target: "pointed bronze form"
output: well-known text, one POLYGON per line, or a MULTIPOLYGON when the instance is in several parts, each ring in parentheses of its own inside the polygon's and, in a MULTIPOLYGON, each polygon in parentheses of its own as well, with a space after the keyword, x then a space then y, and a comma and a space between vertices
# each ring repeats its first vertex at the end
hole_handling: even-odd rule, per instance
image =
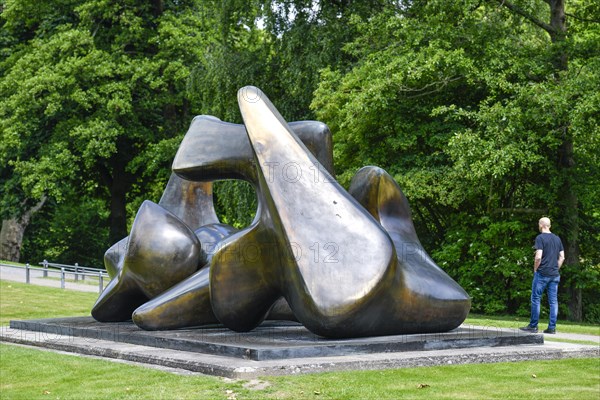
POLYGON ((128 246, 129 237, 125 237, 118 242, 113 245, 105 252, 104 257, 104 264, 108 274, 111 279, 114 279, 122 268, 123 263, 123 259, 126 253, 126 250, 128 246))
POLYGON ((194 230, 200 227, 211 224, 218 224, 219 220, 216 214, 213 203, 213 193, 212 182, 196 182, 183 179, 172 172, 166 187, 158 204, 176 216, 189 227, 194 230))
MULTIPOLYGON (((190 181, 210 181, 224 179, 242 179, 256 185, 257 179, 256 166, 252 149, 244 125, 228 123, 211 116, 202 115, 194 118, 178 150, 173 162, 172 169, 174 173, 190 181)), ((318 165, 312 166, 311 174, 317 176, 322 172, 318 168, 324 169, 333 175, 333 161, 332 138, 331 133, 326 125, 317 121, 300 121, 290 123, 291 128, 313 153, 319 161, 318 165)))
POLYGON ((395 321, 401 333, 443 332, 451 330, 463 323, 470 309, 471 300, 467 293, 431 259, 421 244, 416 233, 411 216, 410 207, 407 199, 394 179, 381 168, 369 166, 358 171, 351 182, 349 193, 359 201, 390 235, 395 247, 399 266, 390 291, 382 294, 378 301, 389 306, 380 311, 385 312, 389 321, 395 321))
POLYGON ((211 262, 210 290, 213 309, 218 319, 230 329, 242 331, 251 329, 260 323, 276 298, 283 294, 298 320, 316 334, 338 337, 364 335, 372 332, 352 329, 353 317, 376 290, 394 270, 396 259, 391 240, 378 223, 327 173, 315 180, 314 169, 319 163, 292 131, 263 93, 256 88, 243 88, 238 94, 238 101, 258 166, 258 193, 260 214, 255 225, 228 238, 211 262), (244 251, 253 247, 260 256, 253 259, 244 256, 244 251), (255 91, 257 101, 247 101, 244 96, 250 89, 255 91))
MULTIPOLYGON (((214 209, 212 193, 212 182, 196 182, 185 180, 172 173, 160 199, 159 205, 176 216, 192 229, 195 229, 204 225, 218 223, 219 221, 214 209)), ((127 247, 128 247, 129 237, 126 237, 109 248, 104 255, 104 264, 109 276, 113 279, 121 269, 123 265, 127 247)))
MULTIPOLYGON (((223 122, 213 116, 197 116, 192 122, 189 129, 180 146, 173 163, 173 171, 189 180, 204 180, 234 178, 246 180, 256 185, 257 172, 252 150, 244 126, 223 122)), ((204 268, 135 310, 133 320, 140 327, 147 330, 173 329, 210 324, 217 322, 212 311, 208 283, 209 268, 204 268)), ((318 168, 333 172, 333 163, 331 133, 325 124, 315 121, 301 121, 290 124, 295 131, 325 166, 318 164, 312 167, 311 173, 318 179, 321 172, 318 168)), ((206 247, 221 248, 220 241, 234 233, 234 229, 220 224, 219 234, 213 237, 205 237, 210 232, 215 233, 215 224, 195 230, 206 253, 212 253, 206 247)), ((297 320, 284 299, 279 299, 268 313, 267 318, 276 319, 297 320)), ((259 259, 258 255, 253 253, 259 246, 252 245, 240 249, 239 256, 249 259, 259 259)))
POLYGON ((128 320, 136 308, 197 271, 203 258, 207 261, 207 256, 202 254, 202 249, 198 237, 181 220, 165 209, 149 201, 145 201, 139 209, 133 224, 123 259, 123 263, 117 274, 97 300, 92 310, 92 316, 97 320, 103 322, 112 322, 128 320))
POLYGON ((164 330, 184 328, 219 323, 215 316, 210 305, 209 280, 209 271, 208 264, 220 241, 238 231, 234 228, 223 224, 210 224, 199 228, 194 232, 202 244, 203 250, 207 257, 203 268, 175 285, 156 297, 142 305, 133 312, 132 318, 134 323, 141 328, 147 330, 164 330))
POLYGON ((215 316, 234 331, 247 329, 260 322, 261 317, 278 293, 283 294, 297 317, 311 332, 328 337, 347 337, 448 331, 460 325, 468 313, 470 302, 469 296, 426 255, 415 234, 406 200, 397 186, 387 175, 377 175, 379 179, 360 181, 363 175, 369 177, 367 172, 359 174, 353 191, 377 220, 331 179, 321 182, 308 179, 310 168, 316 162, 305 147, 296 138, 264 94, 255 88, 244 88, 246 95, 250 89, 256 91, 252 103, 239 96, 240 107, 258 164, 259 200, 264 210, 256 225, 227 239, 223 251, 214 256, 211 265, 211 298, 215 316), (249 263, 239 257, 240 251, 235 249, 270 244, 271 260, 279 260, 278 264, 266 262, 249 263), (297 173, 292 175, 275 171, 272 166, 288 166, 293 164, 297 173), (236 304, 232 287, 244 294, 244 304, 236 304), (232 274, 234 270, 243 269, 244 273, 232 274))

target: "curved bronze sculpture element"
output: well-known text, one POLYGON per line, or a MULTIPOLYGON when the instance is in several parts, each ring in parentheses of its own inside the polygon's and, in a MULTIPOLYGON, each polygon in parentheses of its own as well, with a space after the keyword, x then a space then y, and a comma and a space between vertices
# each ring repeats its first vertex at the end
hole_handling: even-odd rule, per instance
POLYGON ((313 171, 318 162, 307 149, 295 136, 264 94, 253 88, 258 93, 259 101, 249 102, 239 95, 239 104, 258 165, 260 215, 255 225, 226 239, 211 263, 210 287, 213 312, 223 324, 233 330, 249 330, 258 325, 276 298, 283 294, 299 321, 313 332, 325 336, 355 336, 356 331, 348 330, 348 323, 368 294, 375 290, 395 266, 394 250, 390 239, 378 223, 330 176, 324 175, 323 180, 315 179, 313 171), (253 260, 241 256, 244 249, 255 247, 261 256, 253 260))
MULTIPOLYGON (((202 115, 194 118, 178 150, 173 162, 172 169, 174 173, 190 181, 210 181, 222 179, 242 179, 256 185, 257 179, 257 172, 253 154, 244 125, 224 122, 214 117, 202 115)), ((317 175, 322 172, 315 168, 325 169, 333 176, 333 154, 331 133, 325 124, 317 121, 300 121, 290 123, 291 128, 319 160, 318 166, 313 166, 312 174, 317 175)))
POLYGON ((103 322, 112 322, 128 320, 136 308, 197 271, 203 258, 207 260, 207 256, 202 254, 201 244, 195 234, 177 217, 163 208, 149 201, 145 201, 139 209, 131 229, 121 268, 97 300, 92 310, 92 316, 97 320, 103 322))
MULTIPOLYGON (((193 327, 211 324, 218 324, 219 320, 215 317, 210 303, 209 280, 209 268, 205 266, 189 277, 136 309, 132 316, 133 322, 139 327, 146 330, 167 330, 193 327)), ((195 232, 204 247, 206 243, 218 246, 219 242, 237 231, 237 229, 221 224, 212 224, 200 228, 195 232)), ((267 319, 288 320, 296 320, 284 299, 280 299, 270 310, 267 319)), ((209 259, 213 253, 208 250, 209 259)))
POLYGON ((104 264, 108 274, 111 279, 114 279, 122 268, 125 254, 128 245, 129 237, 125 237, 118 242, 113 245, 105 252, 104 257, 104 264))
MULTIPOLYGON (((158 205, 169 211, 180 219, 188 226, 194 229, 204 225, 218 223, 219 221, 214 210, 212 192, 212 182, 195 182, 183 179, 172 173, 164 190, 158 205)), ((104 264, 111 279, 115 277, 121 269, 124 262, 124 258, 130 237, 126 237, 109 248, 106 252, 104 258, 104 264)))
POLYGON ((238 231, 238 230, 227 225, 221 224, 209 224, 198 229, 195 233, 207 255, 204 265, 200 270, 175 285, 133 311, 132 319, 137 326, 147 330, 162 330, 183 328, 215 323, 219 323, 212 311, 208 286, 209 282, 209 269, 207 265, 211 258, 215 248, 221 240, 238 231))
POLYGON ((331 134, 324 124, 314 121, 296 122, 288 125, 263 93, 255 87, 244 87, 237 94, 245 125, 228 124, 210 116, 199 116, 194 119, 175 157, 172 176, 159 206, 145 201, 136 217, 130 235, 108 250, 105 256, 107 268, 114 278, 95 304, 92 314, 98 321, 123 321, 133 316, 134 322, 144 329, 172 329, 220 322, 235 331, 250 331, 267 317, 297 319, 312 332, 322 336, 340 338, 408 333, 440 332, 454 329, 463 322, 470 308, 470 299, 463 289, 432 261, 421 245, 414 229, 407 199, 393 179, 383 169, 366 166, 356 174, 347 193, 333 178, 331 134), (251 226, 239 231, 218 222, 212 203, 210 180, 231 178, 247 180, 256 188, 259 207, 251 226))
MULTIPOLYGON (((130 263, 128 250, 130 246, 145 246, 148 239, 143 233, 135 236, 138 243, 129 244, 131 235, 121 240, 107 250, 104 257, 104 263, 109 275, 114 282, 110 282, 105 291, 97 301, 91 314, 103 320, 120 321, 131 319, 131 312, 139 305, 148 300, 147 296, 140 296, 140 288, 132 289, 118 280, 123 279, 120 273, 124 265, 130 263), (114 301, 110 299, 114 297, 119 299, 119 306, 107 306, 114 301), (132 293, 130 301, 129 295, 123 295, 122 291, 132 293), (110 310, 116 310, 114 315, 109 315, 110 310)), ((185 180, 173 173, 172 173, 160 199, 158 205, 178 218, 187 226, 193 229, 204 225, 219 223, 214 209, 212 194, 212 182, 196 182, 185 180)), ((144 274, 152 275, 151 268, 161 268, 161 264, 157 265, 147 264, 142 268, 148 269, 144 274)), ((207 254, 201 250, 200 254, 199 265, 204 265, 208 260, 207 254)), ((125 280, 129 274, 127 272, 125 280)))
POLYGON ((161 198, 158 204, 182 220, 186 225, 194 230, 202 226, 219 223, 213 204, 213 193, 212 182, 197 182, 183 179, 174 173, 172 173, 161 198))
MULTIPOLYGON (((248 330, 259 324, 275 298, 282 293, 299 321, 314 333, 328 337, 351 337, 420 332, 439 332, 454 328, 464 321, 471 301, 460 287, 427 257, 408 257, 403 248, 412 237, 402 235, 402 217, 395 221, 400 228, 392 231, 397 240, 393 242, 378 222, 334 181, 321 182, 311 179, 310 168, 317 162, 292 132, 265 95, 256 88, 244 88, 257 91, 252 103, 239 96, 239 104, 259 168, 259 200, 264 210, 257 224, 226 239, 222 248, 212 259, 210 281, 211 298, 215 315, 226 326, 234 330, 248 330), (240 249, 255 245, 263 256, 253 262, 239 257, 240 249), (271 165, 289 165, 293 162, 298 173, 293 176, 272 172, 271 165), (316 250, 332 250, 326 257, 315 256, 316 250)), ((376 210, 387 210, 386 197, 365 197, 379 205, 376 210)), ((394 218, 383 218, 386 224, 394 226, 394 218)), ((366 182, 366 192, 371 194, 370 183, 366 182)), ((380 181, 377 189, 388 188, 380 181)))
POLYGON ((390 236, 394 244, 399 265, 398 271, 394 278, 391 291, 382 295, 378 300, 383 304, 389 302, 398 306, 384 309, 388 319, 402 326, 402 333, 435 332, 449 331, 459 326, 465 319, 470 309, 471 300, 467 293, 431 259, 420 243, 413 224, 408 201, 393 178, 381 168, 368 166, 359 170, 353 179, 348 191, 354 197, 378 220, 390 236))
MULTIPOLYGON (((197 116, 192 122, 189 129, 180 146, 173 163, 173 170, 187 179, 204 180, 210 179, 239 178, 244 179, 256 185, 256 168, 251 147, 243 125, 227 123, 210 116, 197 116)), ((172 329, 209 324, 217 322, 212 311, 209 292, 208 279, 210 268, 204 268, 140 307, 133 312, 133 321, 140 327, 147 330, 172 329)), ((325 124, 317 121, 302 121, 291 123, 292 128, 302 139, 329 171, 333 172, 331 133, 325 124)), ((232 228, 220 225, 221 234, 214 237, 205 237, 207 232, 214 232, 215 225, 208 225, 196 230, 203 248, 209 247, 215 249, 220 247, 220 241, 236 231, 232 228)), ((280 299, 271 307, 267 318, 276 319, 297 320, 284 299, 280 299)), ((258 247, 249 246, 241 250, 240 257, 254 258, 259 256, 253 253, 258 247)), ((313 166, 312 174, 316 176, 322 172, 313 166)), ((318 164, 319 169, 325 168, 318 164)))

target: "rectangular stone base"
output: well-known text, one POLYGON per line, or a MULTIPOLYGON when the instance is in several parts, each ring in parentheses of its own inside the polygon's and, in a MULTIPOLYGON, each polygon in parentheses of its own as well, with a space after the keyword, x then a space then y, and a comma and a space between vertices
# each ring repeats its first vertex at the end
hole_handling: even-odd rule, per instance
POLYGON ((164 331, 144 331, 131 322, 115 323, 100 323, 89 317, 75 317, 10 322, 10 328, 40 333, 48 339, 64 337, 78 337, 90 341, 101 340, 139 345, 158 348, 215 355, 255 361, 315 357, 325 357, 364 354, 435 350, 478 347, 512 346, 526 344, 543 344, 543 334, 528 334, 518 331, 487 328, 461 327, 450 332, 442 333, 385 336, 351 339, 326 339, 312 333, 300 324, 286 321, 268 321, 250 332, 244 333, 235 332, 220 326, 191 329, 164 331))
POLYGON ((221 327, 158 332, 143 331, 131 323, 100 324, 87 317, 25 321, 11 321, 11 327, 0 327, 0 341, 89 356, 142 364, 149 367, 175 372, 188 373, 193 372, 226 377, 248 379, 271 375, 281 375, 350 370, 364 370, 473 363, 484 363, 600 356, 598 346, 585 346, 567 343, 549 342, 543 344, 543 335, 525 333, 518 330, 489 327, 462 326, 454 331, 440 334, 406 335, 340 340, 329 340, 314 335, 298 324, 283 322, 269 322, 248 333, 236 333, 221 327))

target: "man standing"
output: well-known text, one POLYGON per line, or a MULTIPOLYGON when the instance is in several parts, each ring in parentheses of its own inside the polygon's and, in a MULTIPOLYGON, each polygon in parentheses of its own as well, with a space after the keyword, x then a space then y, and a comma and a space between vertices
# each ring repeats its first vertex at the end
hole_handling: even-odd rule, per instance
POLYGON ((549 323, 548 328, 542 332, 552 334, 556 333, 556 326, 558 310, 557 292, 560 279, 559 271, 565 259, 563 246, 560 238, 556 235, 550 232, 551 222, 549 218, 544 217, 539 220, 539 230, 541 233, 535 238, 535 247, 534 274, 532 285, 531 304, 531 318, 528 326, 520 328, 523 331, 535 333, 539 330, 537 329, 540 311, 540 303, 543 293, 547 288, 547 293, 550 310, 549 323))

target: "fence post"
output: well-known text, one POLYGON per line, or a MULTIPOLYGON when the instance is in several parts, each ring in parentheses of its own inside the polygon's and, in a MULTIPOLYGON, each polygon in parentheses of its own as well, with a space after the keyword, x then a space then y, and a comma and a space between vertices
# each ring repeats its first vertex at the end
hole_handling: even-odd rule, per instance
POLYGON ((61 267, 61 289, 65 289, 65 271, 64 267, 61 267))
POLYGON ((30 267, 29 263, 26 263, 25 269, 26 271, 26 284, 29 284, 30 282, 30 267))
POLYGON ((76 283, 78 280, 78 273, 79 267, 78 269, 78 264, 76 261, 75 266, 75 272, 74 279, 76 283))
POLYGON ((42 264, 43 264, 44 271, 43 272, 43 277, 46 278, 48 277, 48 261, 44 259, 42 264))
MULTIPOLYGON (((85 281, 86 271, 85 267, 83 268, 82 269, 81 280, 84 281, 85 281)), ((78 263, 75 263, 76 266, 78 266, 78 263)))
POLYGON ((102 293, 104 289, 103 284, 103 277, 102 272, 98 272, 99 280, 99 294, 101 294, 102 293))

